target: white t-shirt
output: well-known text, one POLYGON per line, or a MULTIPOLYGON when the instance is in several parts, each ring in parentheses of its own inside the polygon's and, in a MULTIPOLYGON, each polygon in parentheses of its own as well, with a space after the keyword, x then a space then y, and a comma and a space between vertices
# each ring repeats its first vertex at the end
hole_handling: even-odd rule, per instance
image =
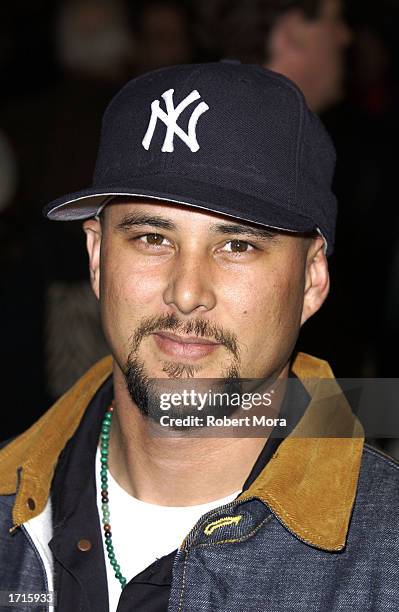
MULTIPOLYGON (((235 499, 241 490, 235 492, 226 497, 199 505, 179 507, 161 506, 141 501, 128 494, 115 480, 108 471, 109 511, 115 555, 123 576, 129 581, 156 560, 168 554, 179 547, 187 535, 202 516, 212 509, 226 504, 235 499)), ((102 538, 106 563, 109 597, 109 606, 110 612, 116 611, 121 592, 121 586, 108 559, 103 536, 102 538)), ((100 454, 97 447, 96 466, 97 502, 100 519, 102 519, 101 505, 100 454)))

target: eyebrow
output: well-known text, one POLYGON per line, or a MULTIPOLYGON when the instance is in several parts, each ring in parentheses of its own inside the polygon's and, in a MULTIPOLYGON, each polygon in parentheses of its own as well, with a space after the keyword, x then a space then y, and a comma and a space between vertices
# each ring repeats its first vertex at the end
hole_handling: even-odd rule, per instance
POLYGON ((175 230, 176 226, 173 222, 169 220, 159 216, 150 215, 138 213, 131 213, 122 218, 122 220, 117 224, 116 229, 120 231, 126 231, 133 227, 138 226, 142 226, 149 225, 157 228, 171 230, 175 230))
MULTIPOLYGON (((271 240, 276 238, 278 231, 272 228, 258 227, 248 225, 218 222, 220 223, 213 223, 210 227, 211 232, 214 234, 251 236, 263 240, 271 240)), ((177 225, 170 220, 160 216, 133 212, 123 217, 121 221, 117 224, 116 229, 120 231, 127 231, 133 227, 150 226, 160 229, 168 230, 172 231, 177 229, 177 225)))
POLYGON ((273 239, 277 237, 277 231, 272 228, 264 228, 238 224, 216 223, 211 226, 211 231, 214 233, 219 233, 227 235, 240 235, 253 236, 253 237, 265 240, 269 240, 273 239))

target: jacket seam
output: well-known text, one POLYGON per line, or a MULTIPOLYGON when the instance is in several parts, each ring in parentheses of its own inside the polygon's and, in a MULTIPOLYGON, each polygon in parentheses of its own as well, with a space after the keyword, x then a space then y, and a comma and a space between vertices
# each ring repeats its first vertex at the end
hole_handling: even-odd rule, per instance
POLYGON ((182 612, 183 608, 182 609, 183 604, 184 592, 186 585, 186 580, 187 564, 189 553, 189 551, 185 551, 185 559, 183 569, 182 586, 179 601, 179 605, 178 612, 182 612))

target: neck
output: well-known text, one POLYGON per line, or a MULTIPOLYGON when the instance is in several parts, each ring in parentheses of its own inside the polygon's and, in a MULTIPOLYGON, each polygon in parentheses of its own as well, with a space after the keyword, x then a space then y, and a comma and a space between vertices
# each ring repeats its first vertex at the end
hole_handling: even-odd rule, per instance
MULTIPOLYGON (((129 494, 145 502, 167 506, 188 506, 206 503, 229 495, 241 489, 265 443, 266 438, 224 438, 154 437, 154 425, 143 415, 132 401, 127 391, 123 375, 116 363, 114 369, 114 384, 115 406, 110 438, 109 468, 112 475, 129 494)), ((288 373, 288 364, 281 376, 286 377, 288 373)))

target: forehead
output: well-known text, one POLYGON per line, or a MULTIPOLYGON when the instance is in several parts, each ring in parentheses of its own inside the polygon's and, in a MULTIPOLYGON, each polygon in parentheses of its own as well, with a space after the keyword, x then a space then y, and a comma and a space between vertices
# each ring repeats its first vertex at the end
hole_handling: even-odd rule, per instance
POLYGON ((267 230, 270 234, 278 232, 269 227, 233 217, 202 208, 165 201, 147 198, 138 199, 124 198, 119 198, 106 205, 102 213, 107 219, 111 225, 121 223, 125 219, 133 218, 137 215, 144 215, 155 218, 159 218, 170 219, 176 226, 183 225, 193 225, 194 227, 205 226, 213 226, 216 224, 226 224, 267 230))

